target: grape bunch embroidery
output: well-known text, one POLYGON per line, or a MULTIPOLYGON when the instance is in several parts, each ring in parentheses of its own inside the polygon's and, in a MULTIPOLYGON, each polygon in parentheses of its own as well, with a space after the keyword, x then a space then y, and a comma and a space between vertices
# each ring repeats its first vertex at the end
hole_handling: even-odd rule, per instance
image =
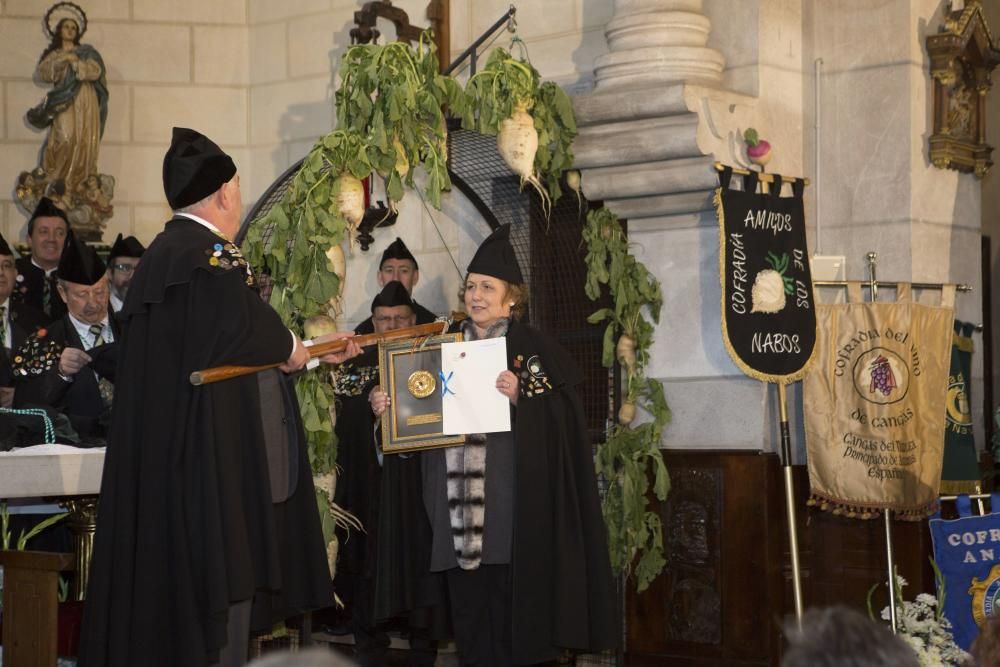
POLYGON ((871 380, 870 385, 869 392, 873 393, 877 391, 881 392, 884 396, 888 396, 897 386, 896 380, 890 364, 888 360, 885 356, 879 355, 870 365, 871 380))

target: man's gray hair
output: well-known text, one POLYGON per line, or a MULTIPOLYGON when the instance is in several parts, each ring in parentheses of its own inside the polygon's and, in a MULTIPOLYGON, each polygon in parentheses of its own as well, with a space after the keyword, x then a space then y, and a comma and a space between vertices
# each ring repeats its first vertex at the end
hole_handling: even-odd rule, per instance
POLYGON ((809 609, 803 616, 801 631, 793 619, 785 622, 785 634, 790 644, 781 663, 782 667, 920 667, 917 655, 903 640, 892 634, 886 626, 872 620, 858 612, 843 606, 809 609))
POLYGON ((174 213, 191 213, 199 209, 215 196, 218 191, 217 190, 198 201, 178 209, 174 209, 174 213))

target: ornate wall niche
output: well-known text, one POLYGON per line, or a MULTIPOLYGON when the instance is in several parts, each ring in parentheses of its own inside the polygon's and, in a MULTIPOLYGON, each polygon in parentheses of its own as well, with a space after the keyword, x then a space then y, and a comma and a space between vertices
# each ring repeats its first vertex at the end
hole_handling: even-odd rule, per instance
POLYGON ((968 0, 963 9, 949 12, 939 33, 928 36, 926 42, 929 55, 933 88, 933 133, 929 140, 930 158, 935 167, 975 173, 981 179, 993 163, 991 157, 993 147, 986 143, 986 98, 991 85, 991 73, 1000 61, 1000 53, 995 46, 979 0, 968 0))

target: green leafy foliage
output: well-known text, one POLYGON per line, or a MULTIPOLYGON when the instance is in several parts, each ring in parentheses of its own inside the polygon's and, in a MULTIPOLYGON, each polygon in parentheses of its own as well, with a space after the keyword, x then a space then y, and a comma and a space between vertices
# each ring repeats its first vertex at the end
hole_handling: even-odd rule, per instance
MULTIPOLYGON (((450 187, 445 154, 446 130, 443 107, 447 105, 462 114, 466 98, 457 82, 439 74, 437 56, 428 32, 423 33, 416 48, 403 43, 352 46, 342 58, 339 72, 341 83, 336 95, 337 128, 321 138, 308 154, 281 201, 249 228, 242 250, 250 263, 258 269, 267 268, 273 287, 270 302, 289 328, 301 333, 304 320, 316 314, 328 314, 342 287, 325 253, 348 238, 349 224, 336 206, 343 173, 362 180, 376 172, 386 180, 386 192, 392 203, 402 199, 405 187, 413 185, 413 168, 420 164, 428 173, 426 197, 439 208, 442 192, 450 187), (263 234, 270 229, 270 238, 265 246, 263 234), (406 164, 403 174, 396 167, 406 164)), ((334 396, 323 368, 306 372, 296 384, 313 472, 320 474, 332 471, 336 461, 336 443, 329 411, 334 396)))
POLYGON ((585 293, 593 300, 599 299, 604 285, 608 287, 614 306, 595 311, 587 320, 595 324, 607 321, 603 346, 603 364, 609 368, 615 361, 616 338, 627 336, 634 342, 635 362, 623 364, 626 372, 625 401, 640 406, 652 419, 636 426, 617 424, 610 431, 605 442, 599 446, 595 462, 597 472, 607 480, 608 488, 603 500, 602 509, 609 536, 609 547, 613 569, 635 579, 639 591, 646 589, 664 567, 662 525, 658 515, 648 509, 648 494, 651 490, 660 501, 665 500, 670 488, 670 481, 659 447, 663 429, 672 417, 660 381, 644 377, 654 326, 662 306, 662 292, 658 282, 647 269, 630 254, 623 229, 614 214, 604 208, 589 213, 582 237, 587 246, 585 293))
POLYGON ((361 44, 350 47, 341 60, 341 85, 335 95, 338 128, 365 137, 369 151, 370 166, 386 181, 386 191, 391 203, 403 197, 403 185, 413 188, 414 167, 422 164, 428 175, 425 193, 435 207, 440 207, 441 192, 450 189, 450 178, 447 172, 445 106, 460 116, 465 111, 466 99, 460 86, 454 79, 441 75, 430 31, 424 31, 415 49, 402 41, 383 45, 361 44))
POLYGON ((467 101, 463 115, 463 126, 490 135, 498 135, 501 122, 510 117, 519 106, 531 114, 539 138, 537 151, 534 160, 534 171, 545 186, 552 201, 557 200, 561 195, 560 179, 564 171, 571 168, 573 162, 572 143, 577 133, 577 127, 570 99, 563 89, 553 82, 542 83, 539 73, 529 62, 514 58, 505 49, 497 48, 491 52, 483 69, 470 79, 465 88, 467 101))

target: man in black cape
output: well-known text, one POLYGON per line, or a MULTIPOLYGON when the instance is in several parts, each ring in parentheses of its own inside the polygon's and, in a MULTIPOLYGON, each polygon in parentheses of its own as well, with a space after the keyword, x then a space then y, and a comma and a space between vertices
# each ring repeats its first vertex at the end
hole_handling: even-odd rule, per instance
MULTIPOLYGON (((419 268, 416 259, 402 240, 398 236, 384 251, 381 258, 377 275, 377 279, 380 291, 390 282, 399 281, 411 296, 411 304, 416 317, 416 324, 426 324, 434 322, 436 318, 435 314, 412 299, 412 292, 419 279, 419 268)), ((355 328, 356 334, 369 334, 375 331, 373 320, 370 316, 355 328)))
POLYGON ((17 271, 13 252, 4 238, 0 235, 0 341, 2 345, 0 351, 0 406, 10 407, 12 403, 14 378, 12 368, 13 355, 25 342, 29 336, 42 326, 46 318, 42 312, 22 302, 13 300, 12 293, 15 288, 17 271))
POLYGON ((109 423, 116 375, 117 341, 120 333, 116 320, 110 316, 108 278, 105 265, 93 249, 71 234, 65 245, 58 267, 57 291, 68 310, 63 316, 29 336, 14 355, 13 366, 15 381, 14 406, 18 408, 53 408, 65 414, 83 444, 103 446, 109 423))
MULTIPOLYGON (((435 594, 429 568, 430 526, 422 506, 420 457, 412 455, 382 455, 369 398, 373 390, 378 391, 379 374, 377 349, 372 347, 351 363, 342 365, 334 373, 334 390, 339 403, 336 427, 340 473, 334 502, 361 519, 365 533, 337 532, 340 542, 335 589, 347 607, 356 648, 355 653, 362 667, 383 665, 390 640, 387 631, 397 629, 407 634, 410 646, 408 665, 433 666, 436 656, 436 640, 447 633, 446 611, 439 605, 443 596, 435 594)), ((375 332, 380 333, 416 325, 416 315, 412 299, 401 281, 389 281, 371 303, 371 309, 375 332)))
POLYGON ((41 197, 28 223, 28 240, 31 252, 30 257, 21 257, 16 261, 17 275, 17 286, 13 295, 15 300, 26 304, 43 312, 48 321, 56 320, 65 314, 66 306, 57 292, 57 269, 70 229, 66 213, 46 197, 41 197))
MULTIPOLYGON (((269 382, 277 373, 266 372, 195 387, 188 380, 193 371, 216 366, 281 364, 286 373, 303 367, 310 356, 300 340, 283 325, 277 313, 260 299, 250 267, 232 240, 240 225, 241 197, 235 163, 216 144, 193 130, 176 127, 163 164, 164 189, 174 215, 144 254, 125 301, 116 403, 104 472, 79 659, 80 667, 237 665, 245 663, 249 632, 271 630, 273 623, 300 612, 329 605, 332 593, 313 485, 295 403, 283 382, 269 382)), ((351 342, 344 354, 322 358, 338 362, 361 351, 351 342)))

